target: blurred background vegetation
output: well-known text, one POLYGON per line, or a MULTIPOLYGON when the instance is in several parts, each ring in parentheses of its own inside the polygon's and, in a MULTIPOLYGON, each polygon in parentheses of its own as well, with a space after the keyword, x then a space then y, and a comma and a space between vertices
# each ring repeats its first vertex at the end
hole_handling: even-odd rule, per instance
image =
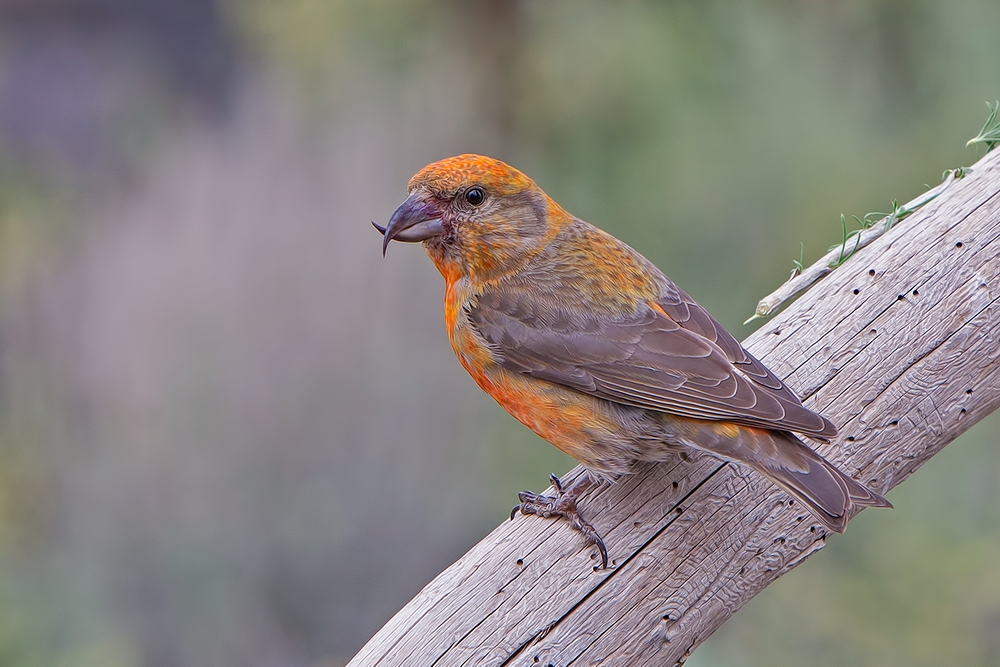
MULTIPOLYGON (((460 152, 486 152, 518 165, 567 208, 639 247, 742 339, 756 301, 786 278, 802 247, 807 263, 840 239, 839 215, 889 209, 978 156, 965 146, 1000 93, 1000 6, 993 0, 695 0, 662 2, 557 0, 0 0, 0 666, 342 665, 407 599, 505 517, 519 489, 543 489, 547 472, 563 473, 573 463, 528 432, 478 391, 452 357, 441 321, 441 280, 418 248, 394 246, 383 261, 370 220, 384 221, 403 197, 408 177, 427 162, 460 152)), ((982 422, 891 494, 896 510, 863 513, 843 536, 757 598, 691 657, 691 665, 1000 665, 1000 419, 982 422)))

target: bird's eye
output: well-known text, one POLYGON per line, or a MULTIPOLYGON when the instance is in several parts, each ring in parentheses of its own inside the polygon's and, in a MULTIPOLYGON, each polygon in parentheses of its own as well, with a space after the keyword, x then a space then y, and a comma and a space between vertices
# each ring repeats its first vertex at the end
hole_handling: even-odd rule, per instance
POLYGON ((465 199, 471 206, 479 206, 485 201, 486 195, 482 188, 478 187, 473 187, 465 192, 465 199))

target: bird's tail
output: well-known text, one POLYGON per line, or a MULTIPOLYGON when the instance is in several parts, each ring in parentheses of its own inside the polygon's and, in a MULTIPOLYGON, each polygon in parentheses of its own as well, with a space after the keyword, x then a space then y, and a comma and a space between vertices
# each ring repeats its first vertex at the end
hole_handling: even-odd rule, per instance
POLYGON ((776 459, 759 461, 751 465, 802 502, 828 528, 838 533, 844 532, 851 507, 893 507, 887 499, 851 478, 789 433, 770 433, 775 442, 776 447, 781 453, 776 459), (805 465, 787 465, 788 459, 805 460, 805 465))
POLYGON ((713 427, 716 438, 700 439, 699 448, 721 457, 746 464, 767 477, 799 500, 830 530, 840 533, 844 531, 852 506, 892 507, 888 500, 851 478, 827 461, 790 433, 765 430, 727 424, 723 428, 713 427), (728 437, 719 437, 725 430, 728 437))

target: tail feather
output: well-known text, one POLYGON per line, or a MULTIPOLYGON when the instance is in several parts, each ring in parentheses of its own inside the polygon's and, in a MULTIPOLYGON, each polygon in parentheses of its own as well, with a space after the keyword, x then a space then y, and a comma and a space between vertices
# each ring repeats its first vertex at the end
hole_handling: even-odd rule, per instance
POLYGON ((888 500, 850 477, 831 464, 790 433, 745 427, 726 427, 712 426, 702 430, 696 446, 717 456, 748 465, 771 480, 803 503, 820 522, 833 532, 842 533, 845 529, 852 507, 892 507, 888 500))
POLYGON ((891 503, 882 496, 848 476, 790 434, 776 432, 769 434, 774 440, 778 456, 746 462, 804 503, 827 528, 838 533, 844 532, 852 507, 892 507, 891 503), (788 460, 795 461, 798 465, 788 465, 788 460))

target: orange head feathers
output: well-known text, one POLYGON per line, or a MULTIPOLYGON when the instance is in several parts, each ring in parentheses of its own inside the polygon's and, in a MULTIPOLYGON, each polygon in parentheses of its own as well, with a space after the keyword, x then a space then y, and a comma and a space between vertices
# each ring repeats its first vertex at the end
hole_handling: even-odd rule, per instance
POLYGON ((528 177, 518 170, 497 159, 474 154, 464 154, 443 159, 426 166, 410 179, 408 186, 410 192, 422 188, 446 198, 453 198, 461 191, 475 185, 488 189, 496 196, 510 195, 537 188, 536 184, 528 177))
POLYGON ((377 226, 384 234, 383 251, 391 240, 414 242, 422 241, 432 259, 444 275, 463 275, 477 282, 489 282, 516 271, 541 250, 571 217, 523 173, 496 159, 477 155, 467 154, 444 159, 426 166, 410 180, 408 197, 393 215, 385 229, 377 226))

